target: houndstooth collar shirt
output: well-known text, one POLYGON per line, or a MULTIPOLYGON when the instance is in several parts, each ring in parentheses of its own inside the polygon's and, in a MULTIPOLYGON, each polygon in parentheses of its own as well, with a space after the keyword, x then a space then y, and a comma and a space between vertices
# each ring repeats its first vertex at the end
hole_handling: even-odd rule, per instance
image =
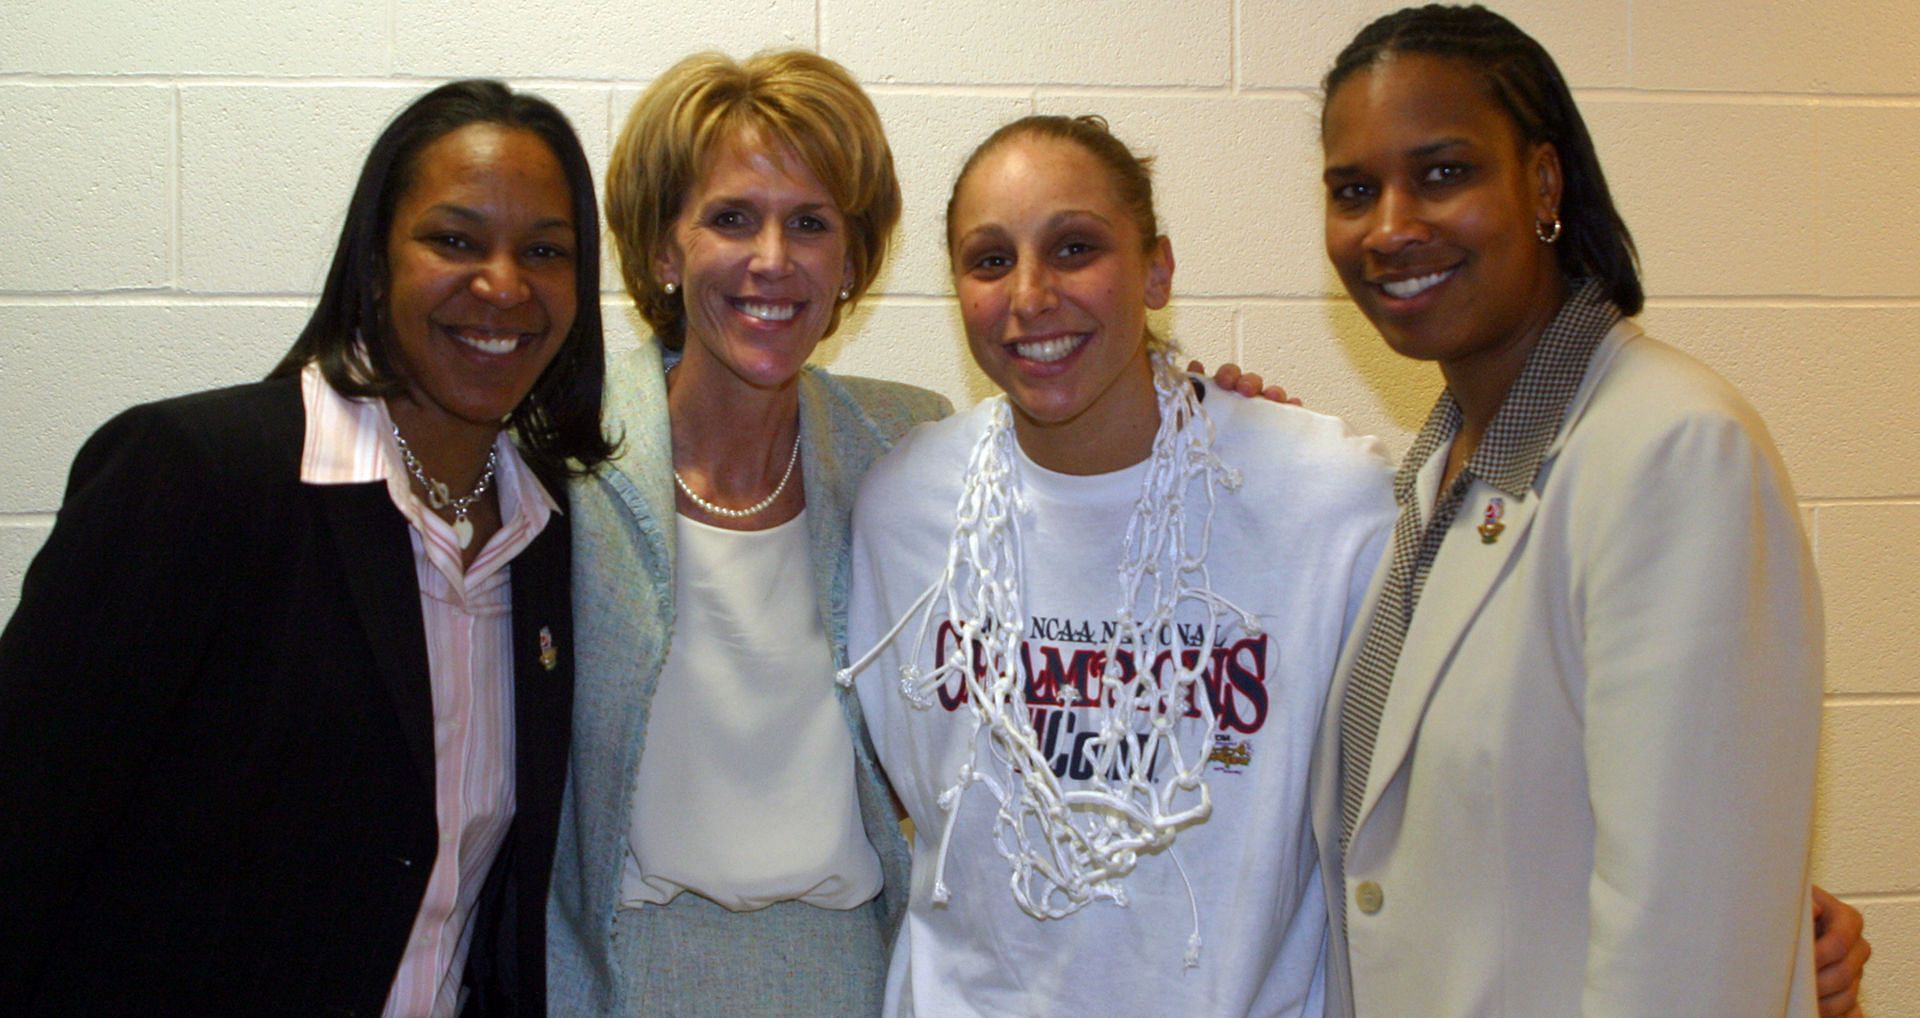
POLYGON ((1352 837, 1367 783, 1375 740, 1401 650, 1429 570, 1474 480, 1483 481, 1517 502, 1527 496, 1597 346, 1622 315, 1596 279, 1571 281, 1569 296, 1537 342, 1475 452, 1425 514, 1422 493, 1438 483, 1439 473, 1428 466, 1450 445, 1461 425, 1463 413, 1451 392, 1443 392, 1397 472, 1394 484, 1398 512, 1392 540, 1392 557, 1374 618, 1355 661, 1340 719, 1343 830, 1342 851, 1352 837))

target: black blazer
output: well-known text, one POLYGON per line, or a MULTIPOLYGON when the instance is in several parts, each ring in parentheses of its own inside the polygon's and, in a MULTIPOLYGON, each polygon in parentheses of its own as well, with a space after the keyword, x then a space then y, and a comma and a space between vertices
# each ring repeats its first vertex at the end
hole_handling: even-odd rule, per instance
MULTIPOLYGON (((20 603, 0 640, 0 1014, 379 1014, 389 990, 437 851, 431 699, 422 619, 407 526, 381 484, 311 486, 298 481, 305 418, 297 379, 281 379, 136 407, 103 426, 77 456, 57 524, 26 576, 20 603)), ((517 815, 482 899, 468 972, 470 1013, 544 1014, 544 909, 565 767, 572 684, 568 522, 560 513, 512 564, 517 815), (542 630, 559 653, 541 663, 542 630)))

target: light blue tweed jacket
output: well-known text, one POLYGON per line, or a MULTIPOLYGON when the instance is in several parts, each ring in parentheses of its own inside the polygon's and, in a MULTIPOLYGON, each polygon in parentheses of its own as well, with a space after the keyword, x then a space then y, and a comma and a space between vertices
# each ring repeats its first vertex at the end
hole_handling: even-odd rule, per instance
MULTIPOLYGON (((674 619, 675 508, 662 347, 651 341, 637 351, 609 355, 606 400, 607 432, 625 442, 620 456, 570 485, 576 675, 571 753, 548 911, 549 996, 609 1012, 616 997, 618 955, 611 948, 637 763, 643 750, 651 700, 667 652, 674 619)), ((851 512, 859 481, 869 467, 912 425, 951 413, 951 404, 937 394, 901 384, 861 378, 837 378, 810 366, 799 378, 800 438, 816 596, 841 668, 847 664, 845 641, 851 512)), ((873 904, 889 945, 906 903, 909 858, 885 782, 868 743, 856 696, 842 689, 837 693, 855 747, 857 787, 866 835, 880 856, 886 886, 873 904)), ((766 975, 778 970, 777 945, 768 945, 766 975)), ((762 974, 740 970, 738 979, 754 980, 762 974)))

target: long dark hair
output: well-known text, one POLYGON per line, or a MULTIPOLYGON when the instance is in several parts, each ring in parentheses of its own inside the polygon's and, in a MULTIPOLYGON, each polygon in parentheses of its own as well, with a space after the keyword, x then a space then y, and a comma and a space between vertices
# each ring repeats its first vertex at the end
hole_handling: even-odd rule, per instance
POLYGON ((1638 314, 1645 303, 1631 234, 1616 209, 1587 128, 1561 72, 1545 49, 1505 17, 1477 5, 1461 7, 1436 5, 1400 9, 1365 26, 1338 55, 1323 82, 1323 95, 1328 98, 1347 78, 1393 53, 1421 53, 1464 61, 1483 73, 1494 96, 1513 120, 1524 143, 1552 143, 1560 158, 1564 192, 1559 213, 1565 232, 1556 248, 1561 271, 1571 277, 1591 276, 1602 280, 1609 298, 1627 315, 1638 314))
POLYGON ((508 418, 531 465, 550 478, 583 471, 610 457, 614 451, 600 427, 605 354, 599 301, 600 249, 597 207, 589 164, 576 134, 563 114, 548 101, 490 80, 464 80, 443 85, 418 98, 395 117, 376 140, 361 171, 319 302, 297 340, 268 377, 297 375, 308 362, 315 362, 332 388, 351 397, 389 397, 406 391, 405 381, 394 366, 385 303, 388 235, 399 199, 413 183, 419 153, 442 136, 477 122, 529 131, 547 143, 566 175, 575 227, 576 315, 559 353, 508 418))

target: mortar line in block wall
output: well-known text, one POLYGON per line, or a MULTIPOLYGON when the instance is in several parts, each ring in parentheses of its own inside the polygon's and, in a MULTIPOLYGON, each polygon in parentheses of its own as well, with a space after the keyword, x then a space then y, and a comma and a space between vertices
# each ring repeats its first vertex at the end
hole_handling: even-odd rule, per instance
POLYGON ((1920 706, 1920 694, 1900 692, 1889 692, 1885 693, 1826 693, 1823 699, 1823 707, 1840 709, 1920 706))
POLYGON ((1004 98, 1031 99, 1039 86, 1031 84, 950 84, 883 82, 862 79, 862 89, 874 96, 954 98, 962 96, 970 98, 1004 98))
MULTIPOLYGON (((286 76, 269 74, 199 73, 188 70, 164 72, 0 72, 0 85, 85 85, 134 87, 176 83, 222 86, 421 86, 445 82, 445 74, 402 72, 394 68, 394 28, 390 18, 387 42, 387 75, 312 75, 286 76)), ((1706 105, 1809 106, 1843 109, 1866 108, 1920 109, 1920 93, 1812 92, 1754 92, 1698 90, 1680 88, 1574 87, 1576 100, 1651 103, 1682 101, 1706 105)), ((1317 101, 1318 84, 1252 85, 1238 81, 1238 68, 1232 68, 1226 83, 1219 85, 1079 85, 1057 82, 862 82, 869 92, 916 91, 964 92, 991 96, 1032 87, 1079 95, 1154 96, 1235 95, 1253 97, 1292 96, 1317 101)), ((515 82, 527 88, 609 86, 642 88, 651 78, 601 75, 580 77, 516 77, 515 82)))
MULTIPOLYGON (((386 36, 387 73, 383 75, 286 75, 200 71, 0 71, 0 85, 96 86, 213 85, 238 86, 321 86, 428 85, 445 81, 445 75, 398 70, 396 64, 397 13, 390 3, 386 36)), ((1700 104, 1704 106, 1810 106, 1825 109, 1920 109, 1920 92, 1746 92, 1700 88, 1644 88, 1629 86, 1573 86, 1575 100, 1640 104, 1700 104)), ((1042 81, 894 81, 890 83, 861 83, 872 92, 1004 92, 1026 88, 1050 88, 1075 94, 1126 96, 1207 96, 1212 93, 1245 96, 1296 96, 1310 100, 1319 99, 1319 82, 1284 85, 1249 85, 1243 82, 1235 62, 1224 85, 1089 85, 1042 81)), ((521 86, 646 86, 652 77, 589 76, 585 77, 514 77, 521 86)), ((1236 32, 1228 53, 1237 61, 1241 43, 1236 32)), ((816 35, 826 38, 824 12, 816 22, 816 35)))
POLYGON ((1835 508, 1890 506, 1913 506, 1920 507, 1920 494, 1901 494, 1899 495, 1805 497, 1799 499, 1800 506, 1804 509, 1819 510, 1835 508))
MULTIPOLYGON (((64 75, 40 73, 0 74, 0 86, 27 87, 118 87, 131 88, 163 86, 250 88, 383 88, 421 91, 451 80, 448 74, 433 72, 396 72, 384 75, 316 75, 282 76, 221 73, 198 74, 191 71, 170 72, 131 72, 120 74, 80 74, 64 75)), ((545 77, 516 75, 511 79, 516 88, 538 92, 550 88, 642 88, 651 81, 651 77, 545 77)), ((948 86, 924 85, 921 90, 950 92, 956 89, 972 90, 973 86, 961 85, 948 86)))
POLYGON ((1215 85, 1130 85, 1118 84, 1080 85, 1068 83, 1029 82, 1041 100, 1162 99, 1226 98, 1235 99, 1244 97, 1249 101, 1269 101, 1273 98, 1307 94, 1298 90, 1263 92, 1236 89, 1231 72, 1226 83, 1215 85))
MULTIPOLYGON (((397 70, 385 75, 318 75, 280 76, 263 74, 197 73, 191 71, 96 74, 0 73, 0 85, 58 87, 90 86, 111 87, 148 87, 177 84, 189 87, 336 88, 345 87, 418 89, 448 81, 446 74, 397 70)), ((1222 97, 1236 94, 1230 75, 1229 81, 1213 85, 1121 84, 1079 85, 1074 83, 1025 80, 982 82, 919 81, 911 82, 861 81, 863 89, 874 95, 1022 96, 1037 90, 1061 97, 1171 98, 1222 97)), ((514 75, 515 86, 534 91, 549 88, 587 88, 642 89, 653 80, 652 76, 583 76, 551 77, 514 75)), ((1239 89, 1237 93, 1260 99, 1289 95, 1310 99, 1317 98, 1313 87, 1299 86, 1285 88, 1251 87, 1239 89)))
MULTIPOLYGON (((1856 906, 1867 904, 1920 904, 1920 893, 1908 891, 1874 892, 1848 889, 1842 896, 1848 904, 1856 906)), ((1869 980, 1877 970, 1870 965, 1868 970, 1869 980)), ((1870 941, 1875 935, 1875 931, 1869 929, 1868 934, 1870 941)), ((1870 981, 1867 985, 1870 991, 1873 985, 1870 981)))
POLYGON ((49 290, 0 290, 0 306, 41 306, 117 304, 122 303, 134 304, 168 302, 190 295, 171 285, 151 285, 57 291, 49 290))
POLYGON ((191 292, 170 288, 145 288, 110 291, 60 292, 0 292, 0 308, 71 307, 107 308, 120 307, 310 307, 317 299, 317 294, 280 292, 217 294, 191 292))
MULTIPOLYGON (((618 276, 617 253, 612 250, 612 243, 607 228, 604 204, 596 201, 600 218, 599 228, 601 244, 608 253, 603 257, 601 286, 603 294, 621 293, 622 289, 617 284, 618 276)), ((621 112, 616 101, 617 89, 610 87, 605 89, 601 118, 609 159, 620 128, 619 116, 621 112)), ((596 174, 605 172, 597 169, 596 174)))
POLYGON ((1230 93, 1237 95, 1241 92, 1242 45, 1241 23, 1243 14, 1242 0, 1230 0, 1229 23, 1229 52, 1228 85, 1230 93))
POLYGON ((1635 81, 1635 63, 1634 34, 1636 7, 1634 0, 1627 0, 1625 20, 1626 37, 1624 41, 1625 59, 1625 79, 1631 86, 1635 81))
MULTIPOLYGON (((1909 109, 1920 107, 1920 93, 1755 92, 1702 90, 1682 88, 1640 88, 1632 86, 1575 86, 1571 89, 1577 101, 1583 105, 1594 101, 1644 104, 1686 102, 1707 105, 1779 106, 1836 109, 1884 108, 1909 109)), ((1320 99, 1318 83, 1256 85, 1243 83, 1236 91, 1239 95, 1264 97, 1293 95, 1316 101, 1320 99)), ((1169 86, 1138 86, 1142 88, 1169 86)))
POLYGON ((1903 310, 1920 307, 1920 295, 1873 295, 1763 294, 1728 295, 1701 294, 1691 295, 1667 293, 1648 297, 1646 303, 1649 309, 1723 308, 1778 309, 1858 308, 1903 310))
POLYGON ((1574 86, 1572 90, 1577 102, 1583 106, 1592 101, 1653 104, 1680 101, 1701 105, 1790 106, 1811 106, 1846 109, 1863 108, 1909 108, 1920 106, 1920 93, 1861 93, 1703 90, 1678 88, 1594 87, 1574 86))

